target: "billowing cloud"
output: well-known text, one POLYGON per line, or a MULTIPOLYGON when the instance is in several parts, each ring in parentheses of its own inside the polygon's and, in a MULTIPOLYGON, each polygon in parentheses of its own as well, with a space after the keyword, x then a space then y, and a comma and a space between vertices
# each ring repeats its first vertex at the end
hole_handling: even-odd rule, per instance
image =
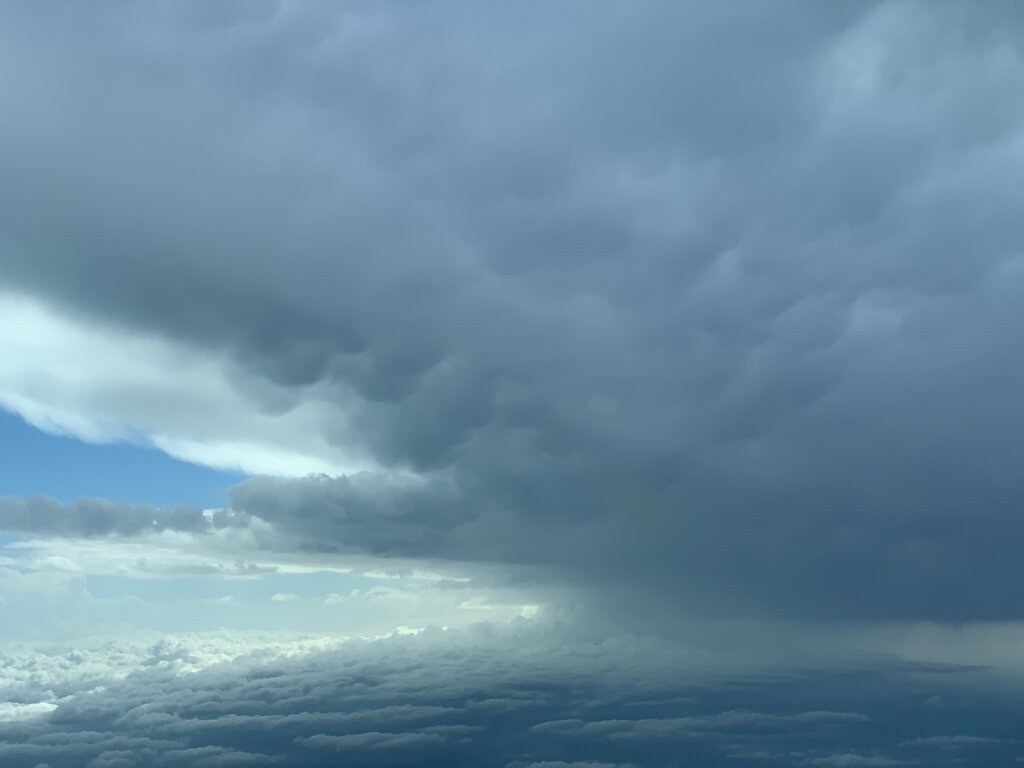
MULTIPOLYGON (((828 618, 1002 619, 1022 616, 1012 585, 1024 578, 1017 456, 1024 447, 1024 414, 1016 405, 1024 374, 1016 338, 1024 310, 1017 195, 1024 116, 1018 10, 1007 4, 956 3, 939 14, 929 3, 760 3, 755 7, 666 2, 635 8, 587 3, 491 5, 455 2, 417 6, 357 3, 237 4, 216 12, 188 2, 80 7, 57 19, 29 2, 4 6, 0 34, 1 108, 0 278, 9 289, 74 317, 91 333, 130 330, 219 363, 244 410, 193 409, 165 449, 224 466, 232 444, 257 439, 265 470, 279 444, 283 475, 308 441, 310 463, 361 457, 368 473, 279 483, 254 478, 234 491, 234 508, 268 520, 299 548, 537 566, 549 578, 592 586, 609 611, 670 619, 682 610, 828 618), (214 444, 214 454, 180 447, 214 444)), ((40 422, 64 407, 164 435, 157 402, 117 408, 117 376, 92 379, 91 399, 40 396, 26 377, 11 376, 4 397, 8 407, 35 408, 40 422)))
POLYGON ((679 765, 798 766, 1007 765, 1024 757, 1019 737, 1024 519, 1018 457, 1024 452, 1024 364, 1017 335, 1024 321, 1024 224, 1018 194, 1024 156, 1024 17, 1014 3, 767 0, 754 4, 653 0, 640 7, 583 0, 426 3, 155 0, 49 9, 29 0, 0 4, 0 406, 39 428, 94 443, 124 441, 204 465, 246 472, 222 510, 160 509, 111 490, 106 499, 1 498, 1 637, 46 639, 31 648, 0 644, 0 764, 13 766, 492 765, 498 768, 623 768, 679 765))
POLYGON ((565 627, 523 623, 477 627, 317 648, 316 642, 256 637, 232 644, 203 635, 170 637, 153 644, 111 640, 87 649, 62 649, 51 644, 4 658, 6 671, 22 668, 32 658, 28 677, 0 680, 3 694, 25 702, 18 718, 0 722, 0 757, 13 767, 45 761, 52 766, 117 765, 335 765, 341 760, 361 765, 474 765, 513 768, 668 768, 682 761, 712 766, 961 764, 1004 765, 1019 753, 1012 707, 1019 697, 1001 685, 996 674, 965 667, 930 667, 878 657, 842 670, 769 671, 756 666, 724 672, 680 655, 678 646, 628 636, 576 638, 565 627), (980 735, 961 742, 955 751, 937 750, 923 734, 961 722, 980 735), (954 703, 944 710, 929 706, 928 701, 941 694, 954 703), (730 707, 742 699, 748 707, 741 711, 730 707))

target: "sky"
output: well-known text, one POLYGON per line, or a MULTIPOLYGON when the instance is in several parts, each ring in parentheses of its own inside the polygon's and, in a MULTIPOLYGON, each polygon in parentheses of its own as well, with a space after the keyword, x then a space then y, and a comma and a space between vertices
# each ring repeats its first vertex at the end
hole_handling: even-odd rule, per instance
POLYGON ((1008 0, 817 0, 595 2, 176 0, 55 5, 16 0, 0 6, 0 765, 16 768, 305 765, 476 765, 502 768, 1007 766, 1024 762, 1024 624, 1023 411, 1024 225, 1018 206, 1024 158, 1024 8, 1008 0))

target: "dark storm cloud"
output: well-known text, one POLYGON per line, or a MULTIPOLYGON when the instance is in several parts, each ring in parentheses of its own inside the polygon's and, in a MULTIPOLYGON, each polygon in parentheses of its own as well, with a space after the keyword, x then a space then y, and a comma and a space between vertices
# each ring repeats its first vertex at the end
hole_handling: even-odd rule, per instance
POLYGON ((0 497, 0 530, 37 535, 73 537, 112 536, 135 536, 149 532, 172 531, 203 533, 221 527, 244 524, 244 520, 222 510, 208 515, 198 508, 159 509, 151 506, 124 504, 101 499, 82 499, 70 504, 64 504, 53 498, 40 496, 25 500, 13 497, 0 497))
POLYGON ((380 475, 279 484, 255 479, 235 491, 235 506, 269 519, 308 546, 562 567, 563 577, 598 586, 612 608, 671 617, 680 607, 823 616, 969 618, 1021 617, 1024 607, 1009 585, 1024 577, 1017 456, 1024 448, 1023 369, 1016 336, 1024 317, 1023 223, 1018 202, 1023 112, 1020 7, 1011 3, 648 3, 392 4, 122 4, 76 7, 58 15, 35 3, 6 4, 2 11, 0 125, 0 280, 102 322, 138 326, 232 355, 252 373, 292 388, 298 401, 312 382, 347 414, 322 425, 331 440, 368 450, 385 469, 380 475), (426 475, 419 488, 391 478, 404 468, 426 475))
MULTIPOLYGON (((290 765, 462 765, 526 768, 725 766, 875 766, 908 764, 996 766, 1009 764, 1018 755, 1019 691, 1000 685, 996 675, 966 668, 931 669, 892 659, 872 659, 827 670, 722 670, 691 666, 668 648, 625 637, 578 640, 523 625, 443 632, 343 646, 340 650, 268 661, 253 657, 187 674, 176 664, 140 664, 140 671, 120 680, 96 674, 78 690, 64 687, 56 710, 35 719, 0 723, 0 761, 15 768, 44 761, 51 766, 290 765), (496 710, 478 705, 498 698, 519 703, 514 709, 496 710), (937 729, 968 729, 972 736, 936 737, 937 729), (940 708, 931 703, 944 696, 950 703, 940 708)), ((110 642, 107 652, 121 659, 126 649, 110 642)), ((154 647, 155 661, 167 654, 154 647)))

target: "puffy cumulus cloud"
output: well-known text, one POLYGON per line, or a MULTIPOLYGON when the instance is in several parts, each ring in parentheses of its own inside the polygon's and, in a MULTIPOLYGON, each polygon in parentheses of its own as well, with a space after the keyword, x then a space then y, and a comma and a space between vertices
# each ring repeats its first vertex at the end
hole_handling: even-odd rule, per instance
POLYGON ((26 709, 10 719, 23 719, 72 696, 101 691, 112 682, 125 679, 141 670, 162 670, 174 675, 193 675, 209 668, 234 662, 244 665, 259 664, 336 648, 345 641, 334 636, 281 632, 266 633, 254 632, 158 633, 135 632, 127 634, 78 638, 73 646, 50 640, 16 643, 5 642, 0 650, 3 662, 0 672, 0 694, 9 706, 36 707, 36 711, 26 709))
POLYGON ((708 766, 962 764, 1002 766, 1016 757, 1020 688, 1001 675, 966 667, 923 665, 892 658, 866 658, 838 669, 723 668, 686 653, 676 644, 634 636, 582 637, 570 627, 519 622, 339 644, 313 637, 193 635, 166 637, 157 642, 119 638, 77 649, 42 645, 3 655, 3 697, 22 704, 21 716, 0 722, 0 761, 15 768, 46 762, 53 768, 90 765, 335 765, 341 760, 360 765, 474 765, 513 768, 624 768, 641 765, 656 768, 691 763, 708 766), (977 740, 963 740, 954 751, 936 749, 927 739, 934 731, 968 723, 977 740), (948 710, 931 708, 925 702, 939 694, 954 702, 948 710))
MULTIPOLYGON (((0 13, 2 96, 0 211, 0 279, 13 290, 73 314, 84 327, 128 328, 230 363, 230 386, 263 414, 316 412, 281 432, 290 447, 301 422, 304 441, 368 459, 374 471, 354 477, 242 484, 235 507, 273 521, 302 548, 539 565, 583 585, 621 617, 675 617, 684 609, 813 617, 971 619, 1021 617, 1021 602, 1006 586, 1022 579, 1019 456, 1024 413, 1016 404, 1024 375, 1015 329, 1022 323, 1024 221, 1018 213, 1024 67, 1017 5, 957 2, 939 12, 928 2, 716 4, 662 1, 635 8, 589 2, 486 4, 453 1, 413 7, 397 3, 155 3, 79 7, 58 18, 32 3, 8 3, 0 13)), ((238 438, 217 413, 179 439, 238 438)), ((133 424, 151 418, 153 403, 116 413, 133 424)), ((115 377, 95 390, 97 403, 116 399, 115 377)))

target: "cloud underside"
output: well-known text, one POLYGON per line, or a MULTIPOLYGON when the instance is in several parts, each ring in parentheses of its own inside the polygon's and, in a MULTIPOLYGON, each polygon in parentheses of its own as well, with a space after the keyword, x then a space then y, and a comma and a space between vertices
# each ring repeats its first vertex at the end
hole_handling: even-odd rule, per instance
MULTIPOLYGON (((519 3, 500 8, 452 2, 419 6, 385 3, 81 5, 58 17, 29 2, 0 8, 0 160, 0 266, 5 316, 34 319, 44 349, 68 351, 61 365, 42 365, 12 336, 0 372, 0 402, 39 424, 92 439, 136 438, 192 460, 287 476, 312 471, 345 476, 246 481, 232 492, 232 511, 271 523, 280 547, 532 566, 546 579, 594 586, 594 604, 660 619, 686 609, 810 617, 1020 618, 1022 518, 1018 458, 1024 445, 1021 354, 1024 220, 1018 213, 1022 122, 1019 6, 1000 3, 807 3, 614 5, 519 3)), ((62 525, 106 535, 153 526, 132 512, 99 525, 79 506, 62 525)))

